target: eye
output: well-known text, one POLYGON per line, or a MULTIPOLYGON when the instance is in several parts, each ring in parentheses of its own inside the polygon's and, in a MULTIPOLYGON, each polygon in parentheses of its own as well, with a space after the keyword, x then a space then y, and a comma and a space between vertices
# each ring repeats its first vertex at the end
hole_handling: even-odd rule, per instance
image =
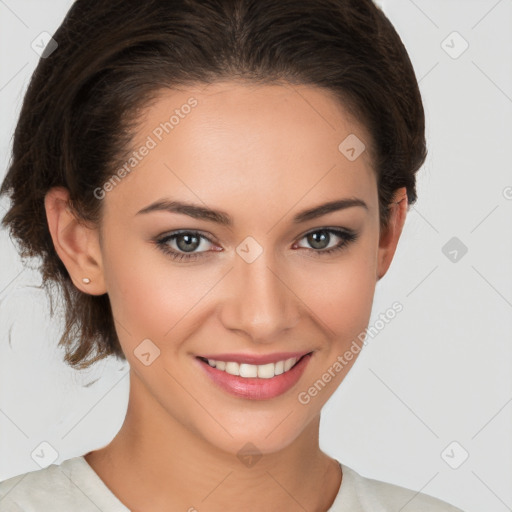
POLYGON ((160 249, 174 260, 185 260, 189 261, 196 260, 204 252, 208 252, 208 249, 195 253, 194 251, 200 247, 204 248, 203 240, 210 244, 212 243, 206 236, 194 231, 182 231, 167 235, 155 241, 155 242, 160 249), (170 247, 173 243, 176 248, 170 247))
MULTIPOLYGON (((209 238, 199 232, 182 230, 164 236, 154 241, 160 250, 171 257, 173 260, 184 261, 194 261, 207 255, 213 250, 208 248, 208 244, 214 244, 209 238), (203 250, 196 252, 201 247, 203 250), (206 244, 202 242, 206 240, 206 244)), ((330 228, 322 228, 308 233, 300 239, 306 239, 312 248, 304 248, 316 256, 323 256, 344 249, 350 242, 355 241, 358 235, 354 231, 346 229, 330 228), (340 238, 339 242, 332 245, 331 242, 335 241, 335 238, 340 238)), ((220 248, 215 248, 213 251, 220 251, 220 248)))
POLYGON ((308 233, 301 238, 306 239, 308 244, 313 247, 312 251, 315 256, 321 256, 335 252, 343 249, 351 242, 355 241, 357 238, 357 234, 351 230, 344 230, 332 228, 322 228, 308 233), (333 235, 341 240, 333 245, 330 243, 334 241, 333 235))

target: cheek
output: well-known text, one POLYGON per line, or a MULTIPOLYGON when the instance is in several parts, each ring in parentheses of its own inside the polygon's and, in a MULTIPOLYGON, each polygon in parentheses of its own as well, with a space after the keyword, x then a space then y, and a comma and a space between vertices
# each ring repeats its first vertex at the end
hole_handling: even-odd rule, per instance
POLYGON ((350 336, 359 334, 367 325, 371 312, 376 283, 375 270, 375 264, 372 258, 365 257, 361 251, 354 251, 350 255, 335 262, 327 264, 309 265, 308 269, 300 274, 294 291, 304 304, 304 306, 319 323, 331 340, 345 340, 350 336))
POLYGON ((153 248, 141 250, 134 249, 126 254, 120 254, 113 238, 111 250, 105 264, 105 273, 112 310, 117 323, 118 335, 127 349, 137 345, 145 338, 157 340, 159 345, 163 342, 171 340, 188 325, 187 318, 196 317, 201 306, 201 302, 219 279, 212 271, 202 270, 198 267, 180 267, 166 260, 164 255, 160 256, 153 248))
MULTIPOLYGON (((364 334, 368 324, 372 308, 374 290, 371 285, 365 286, 360 281, 355 288, 346 287, 334 297, 332 302, 324 305, 325 317, 325 323, 329 324, 330 330, 326 335, 330 341, 330 347, 328 348, 329 362, 333 362, 337 356, 346 352, 354 343, 359 346, 364 338, 364 334)), ((349 370, 346 367, 344 374, 349 370)))

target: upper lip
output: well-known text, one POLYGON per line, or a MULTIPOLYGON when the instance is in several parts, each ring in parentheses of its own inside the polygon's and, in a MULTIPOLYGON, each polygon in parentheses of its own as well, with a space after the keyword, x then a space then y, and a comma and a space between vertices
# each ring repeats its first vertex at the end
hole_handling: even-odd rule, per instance
POLYGON ((239 354, 231 353, 213 354, 198 356, 206 359, 210 359, 218 361, 233 362, 257 365, 261 365, 270 363, 274 363, 292 358, 300 359, 304 355, 308 354, 313 351, 304 351, 300 352, 282 352, 278 353, 261 355, 251 354, 239 354))

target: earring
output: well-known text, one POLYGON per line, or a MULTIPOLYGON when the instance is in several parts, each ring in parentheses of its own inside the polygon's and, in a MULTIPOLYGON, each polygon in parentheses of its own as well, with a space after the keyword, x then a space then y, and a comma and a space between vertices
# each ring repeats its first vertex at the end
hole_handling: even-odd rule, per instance
POLYGON ((82 281, 84 284, 88 284, 92 281, 88 278, 83 278, 82 281))

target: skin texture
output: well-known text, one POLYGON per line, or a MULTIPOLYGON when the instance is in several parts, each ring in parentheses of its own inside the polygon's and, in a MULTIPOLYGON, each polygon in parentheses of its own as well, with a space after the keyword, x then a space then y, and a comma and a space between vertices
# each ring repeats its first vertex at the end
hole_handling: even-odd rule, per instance
MULTIPOLYGON (((199 85, 178 91, 165 90, 144 113, 132 147, 139 148, 153 131, 192 96, 198 105, 115 187, 105 195, 102 226, 79 224, 66 206, 67 190, 57 186, 45 198, 48 222, 56 250, 77 287, 86 294, 109 294, 119 338, 130 367, 130 394, 127 414, 121 430, 109 445, 89 453, 85 459, 123 503, 133 511, 250 510, 326 511, 338 492, 342 478, 337 462, 319 449, 320 411, 357 359, 353 358, 307 405, 297 401, 298 392, 307 390, 368 326, 376 283, 388 271, 408 212, 405 188, 397 189, 388 231, 379 231, 377 183, 368 149, 351 162, 337 148, 350 133, 369 144, 369 136, 325 90, 288 84, 259 86, 230 81, 207 86, 199 85), (258 354, 313 350, 314 354, 299 382, 287 393, 269 400, 253 400, 229 395, 211 382, 198 365, 196 355, 227 352, 258 354), (164 197, 226 211, 234 220, 231 227, 163 211, 136 215, 139 210, 164 197), (195 229, 208 238, 191 249, 200 256, 190 264, 172 260, 151 241, 179 229, 195 229), (349 207, 297 225, 291 222, 296 213, 329 201, 353 197, 361 198, 369 208, 349 207), (324 256, 318 252, 336 245, 341 239, 332 233, 323 246, 312 246, 305 234, 328 227, 353 229, 359 236, 339 251, 324 256), (146 367, 133 352, 148 337, 160 349, 160 356, 146 367), (250 235, 264 251, 254 262, 248 264, 235 250, 250 235), (250 468, 241 462, 236 453, 250 441, 263 456, 250 468), (89 277, 92 283, 84 285, 81 278, 89 277)), ((167 245, 179 252, 179 247, 177 238, 167 245)))

